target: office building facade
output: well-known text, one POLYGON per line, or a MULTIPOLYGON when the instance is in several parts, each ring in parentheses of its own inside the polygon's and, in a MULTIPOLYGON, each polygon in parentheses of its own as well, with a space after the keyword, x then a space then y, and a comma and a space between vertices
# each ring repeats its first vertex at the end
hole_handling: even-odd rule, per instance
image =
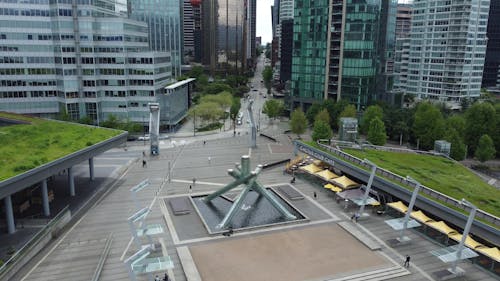
POLYGON ((410 4, 402 3, 404 4, 398 4, 397 8, 396 27, 395 35, 396 35, 394 74, 394 84, 393 93, 396 95, 401 95, 406 92, 406 86, 408 74, 408 66, 409 60, 411 23, 412 9, 410 4))
POLYGON ((148 38, 149 46, 152 51, 161 52, 169 52, 171 56, 172 66, 172 76, 177 77, 181 75, 182 50, 181 25, 181 2, 178 0, 128 0, 129 12, 129 17, 147 23, 148 29, 148 38))
POLYGON ((415 96, 417 100, 422 99, 443 102, 452 107, 457 106, 465 99, 478 97, 480 93, 487 41, 486 34, 490 2, 489 0, 471 0, 467 1, 457 0, 440 1, 436 0, 413 0, 413 10, 408 70, 408 76, 405 89, 406 93, 415 96))
MULTIPOLYGON (((381 34, 381 24, 387 25, 387 20, 381 23, 382 12, 389 10, 382 10, 381 1, 347 1, 338 0, 313 2, 301 0, 296 0, 293 34, 293 45, 291 91, 291 108, 300 106, 306 109, 310 104, 327 99, 345 99, 356 106, 359 111, 377 98, 377 82, 381 77, 382 70, 380 62, 385 62, 385 53, 380 49, 381 41, 386 45, 392 37, 386 34, 381 34)), ((395 32, 387 28, 382 32, 395 32)))
POLYGON ((248 70, 249 62, 247 61, 255 59, 255 52, 251 54, 252 45, 255 51, 255 37, 248 43, 249 38, 248 35, 255 27, 250 26, 256 22, 251 20, 252 7, 250 1, 256 2, 253 0, 247 0, 243 1, 235 0, 206 0, 201 3, 202 9, 202 63, 209 66, 210 72, 213 76, 216 72, 229 73, 243 73, 248 70))
POLYGON ((126 5, 100 3, 97 7, 88 0, 80 0, 75 6, 74 1, 60 0, 54 3, 44 0, 25 2, 12 0, 0 3, 0 110, 46 117, 56 117, 66 114, 72 121, 88 117, 95 125, 113 115, 121 119, 147 123, 149 116, 148 103, 156 101, 156 96, 162 93, 165 86, 172 81, 172 65, 169 52, 153 52, 149 49, 147 24, 129 19, 126 5))
POLYGON ((195 20, 194 9, 197 8, 192 5, 191 0, 183 0, 182 19, 181 24, 182 22, 182 30, 183 30, 181 38, 182 37, 183 55, 189 54, 194 57, 194 40, 195 20))
POLYGON ((489 15, 487 31, 487 40, 488 38, 487 47, 482 82, 482 88, 500 87, 500 1, 491 1, 489 15))

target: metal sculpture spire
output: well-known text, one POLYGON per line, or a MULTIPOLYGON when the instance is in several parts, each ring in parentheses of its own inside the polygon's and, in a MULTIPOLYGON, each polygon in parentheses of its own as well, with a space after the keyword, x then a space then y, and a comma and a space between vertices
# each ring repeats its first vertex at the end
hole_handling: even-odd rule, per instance
POLYGON ((222 229, 226 227, 241 207, 248 192, 252 190, 258 193, 269 201, 273 207, 277 209, 287 220, 293 220, 297 218, 287 210, 276 198, 276 197, 257 181, 257 176, 262 170, 262 165, 258 165, 254 171, 250 171, 250 158, 247 154, 241 157, 241 166, 236 165, 236 169, 228 169, 228 174, 232 176, 235 180, 224 187, 207 196, 204 200, 208 202, 232 189, 237 187, 242 184, 246 185, 234 202, 229 211, 223 219, 217 226, 218 228, 222 229))

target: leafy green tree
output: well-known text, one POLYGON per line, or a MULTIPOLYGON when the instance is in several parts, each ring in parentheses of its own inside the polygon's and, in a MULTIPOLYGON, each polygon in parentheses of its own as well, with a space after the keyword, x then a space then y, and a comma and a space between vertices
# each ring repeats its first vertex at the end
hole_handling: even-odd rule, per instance
POLYGON ((355 118, 356 116, 356 109, 354 105, 350 104, 346 106, 340 114, 339 118, 347 117, 351 117, 355 118))
POLYGON ((427 150, 432 149, 434 145, 434 141, 440 139, 444 134, 444 120, 441 113, 438 108, 437 108, 428 102, 424 102, 417 105, 417 110, 414 117, 414 121, 412 130, 415 138, 419 139, 420 149, 427 150))
POLYGON ((265 52, 265 57, 269 59, 271 58, 271 45, 269 42, 267 45, 266 43, 265 52))
POLYGON ((303 111, 299 108, 297 108, 291 113, 290 124, 291 131, 296 134, 300 139, 300 135, 304 133, 306 129, 307 125, 307 120, 303 111))
POLYGON ((263 113, 267 114, 269 118, 275 119, 277 117, 281 115, 284 109, 284 105, 283 102, 273 99, 271 99, 266 101, 263 107, 263 113))
POLYGON ((193 66, 191 70, 188 72, 188 76, 191 77, 198 79, 202 74, 203 76, 204 70, 202 66, 193 66))
POLYGON ((205 95, 201 97, 199 101, 200 103, 213 102, 217 104, 224 110, 228 108, 233 102, 233 98, 230 92, 225 91, 214 95, 205 95))
POLYGON ((485 134, 480 137, 478 145, 474 155, 480 162, 484 162, 488 160, 493 159, 496 153, 496 151, 494 146, 493 141, 489 135, 485 134))
POLYGON ((412 121, 414 113, 414 109, 405 108, 401 108, 391 105, 383 107, 383 111, 384 115, 382 120, 383 120, 386 128, 387 136, 392 140, 400 141, 400 139, 405 142, 409 139, 409 135, 412 121))
POLYGON ((270 93, 271 83, 272 78, 273 74, 272 68, 270 66, 266 66, 263 71, 262 74, 263 80, 267 89, 267 93, 269 94, 270 93))
POLYGON ((309 124, 313 124, 315 120, 316 115, 321 111, 323 107, 322 105, 318 103, 315 103, 311 105, 306 112, 306 117, 309 123, 309 124))
POLYGON ((119 128, 121 124, 121 122, 116 115, 112 114, 110 114, 105 121, 100 122, 100 126, 110 128, 119 128))
POLYGON ((316 141, 320 139, 326 139, 330 140, 332 137, 333 133, 330 127, 330 125, 323 120, 319 119, 315 121, 312 136, 312 140, 316 141))
POLYGON ((338 124, 341 113, 349 104, 347 100, 341 100, 337 102, 334 101, 330 99, 329 99, 325 101, 324 100, 323 107, 326 108, 330 115, 331 124, 334 129, 338 129, 338 124))
POLYGON ((459 137, 463 139, 465 135, 465 129, 466 123, 465 118, 461 115, 455 114, 446 119, 446 129, 447 131, 453 129, 457 132, 459 137))
POLYGON ((315 118, 315 122, 319 121, 320 120, 324 122, 329 126, 330 126, 330 116, 327 110, 325 109, 322 110, 316 114, 315 118))
POLYGON ((465 142, 468 146, 470 152, 475 152, 480 137, 485 134, 491 135, 495 135, 494 129, 496 129, 495 118, 495 109, 492 105, 488 103, 484 103, 476 102, 466 111, 465 118, 465 142))
POLYGON ((242 85, 238 86, 235 90, 235 94, 240 97, 243 97, 244 94, 249 92, 250 90, 251 89, 247 86, 245 85, 242 85))
POLYGON ((373 144, 382 146, 385 145, 387 138, 386 133, 385 126, 383 122, 380 118, 376 116, 371 120, 370 125, 368 131, 367 140, 373 144))
POLYGON ((230 108, 230 119, 232 120, 233 124, 234 131, 232 132, 237 133, 235 132, 236 126, 236 122, 238 114, 241 108, 241 105, 240 98, 234 97, 233 100, 232 104, 230 108))
POLYGON ((193 107, 188 111, 188 115, 193 118, 201 120, 206 123, 207 122, 211 123, 222 118, 224 114, 224 110, 221 109, 220 105, 214 102, 205 102, 197 105, 193 107))
POLYGON ((241 85, 245 85, 248 81, 248 79, 246 76, 240 75, 228 75, 225 80, 225 83, 229 85, 233 88, 236 88, 241 85))
POLYGON ((367 134, 370 125, 372 120, 374 120, 377 116, 381 121, 383 118, 383 110, 380 106, 376 105, 370 105, 372 106, 368 106, 368 107, 363 114, 360 124, 360 129, 363 134, 367 134))
POLYGON ((208 76, 204 74, 203 74, 199 76, 195 82, 195 86, 197 90, 202 91, 203 91, 204 87, 206 87, 207 86, 209 82, 208 81, 208 76))
POLYGON ((445 134, 444 139, 449 142, 450 142, 451 146, 450 157, 458 161, 460 161, 464 159, 466 151, 465 145, 463 141, 463 139, 458 131, 458 130, 452 128, 448 128, 445 134))
POLYGON ((232 93, 233 89, 228 85, 224 83, 216 82, 212 83, 211 83, 205 86, 203 92, 204 95, 214 95, 223 92, 228 92, 232 93))

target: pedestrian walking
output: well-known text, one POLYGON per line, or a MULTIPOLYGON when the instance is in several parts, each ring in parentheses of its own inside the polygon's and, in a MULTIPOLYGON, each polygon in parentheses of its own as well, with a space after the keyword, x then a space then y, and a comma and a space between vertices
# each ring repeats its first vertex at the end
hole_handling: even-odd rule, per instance
POLYGON ((208 159, 208 163, 211 164, 211 157, 209 155, 208 159))
POLYGON ((142 162, 142 166, 143 168, 146 167, 147 163, 146 160, 143 159, 142 162))
POLYGON ((408 255, 406 255, 406 258, 404 264, 405 267, 408 268, 410 264, 410 256, 408 255))
POLYGON ((143 157, 147 156, 146 155, 145 151, 142 152, 143 157))
POLYGON ((156 275, 155 280, 156 281, 161 281, 158 275, 156 275))
POLYGON ((164 281, 169 281, 169 278, 167 273, 165 273, 163 280, 164 281))
POLYGON ((317 199, 317 194, 314 190, 313 195, 314 199, 317 199))
POLYGON ((205 139, 203 142, 203 145, 207 144, 206 143, 205 139))
POLYGON ((193 191, 192 190, 192 185, 189 185, 189 192, 193 191))
POLYGON ((358 212, 355 212, 351 217, 351 221, 353 220, 354 222, 358 222, 358 220, 360 216, 358 212))

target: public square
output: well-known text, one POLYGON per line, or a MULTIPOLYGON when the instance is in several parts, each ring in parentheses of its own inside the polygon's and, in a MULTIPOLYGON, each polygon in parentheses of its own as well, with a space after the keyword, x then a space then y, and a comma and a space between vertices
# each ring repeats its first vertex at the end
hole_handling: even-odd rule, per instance
MULTIPOLYGON (((382 221, 389 217, 372 214, 356 224, 349 219, 354 209, 344 209, 344 205, 336 202, 331 191, 298 177, 293 186, 305 199, 290 202, 309 219, 295 223, 237 231, 230 237, 209 234, 195 213, 182 216, 173 215, 165 200, 172 197, 208 194, 220 188, 233 180, 226 172, 240 161, 242 155, 250 155, 252 171, 258 163, 264 164, 294 157, 290 137, 283 133, 287 123, 275 121, 265 128, 265 133, 277 138, 277 144, 263 137, 257 137, 257 148, 249 149, 249 136, 244 133, 235 136, 229 131, 216 135, 199 136, 192 138, 173 138, 162 143, 159 157, 146 157, 147 165, 142 167, 142 152, 148 148, 142 142, 127 146, 127 151, 116 149, 107 153, 125 153, 131 157, 130 163, 123 165, 115 182, 107 188, 111 191, 96 202, 78 222, 39 255, 16 276, 16 280, 91 280, 106 243, 111 233, 113 238, 99 280, 130 280, 124 261, 139 249, 133 241, 127 219, 137 211, 129 190, 145 179, 149 179, 150 185, 136 193, 139 205, 153 209, 146 219, 146 224, 161 224, 165 232, 153 237, 161 246, 158 254, 171 257, 175 268, 167 271, 172 280, 385 280, 436 280, 431 273, 444 269, 448 266, 428 252, 443 247, 414 231, 406 232, 412 239, 412 243, 396 248, 389 247, 385 242, 398 235, 382 221), (408 269, 403 267, 404 255, 411 255, 411 264, 408 269), (315 191, 318 198, 312 198, 315 191)), ((290 185, 291 176, 283 173, 284 164, 262 171, 258 180, 266 186, 290 185)), ((497 280, 492 276, 470 262, 464 262, 459 265, 468 273, 459 280, 497 280)), ((137 280, 147 280, 147 275, 139 275, 137 280)), ((161 277, 166 272, 157 272, 161 277)))

